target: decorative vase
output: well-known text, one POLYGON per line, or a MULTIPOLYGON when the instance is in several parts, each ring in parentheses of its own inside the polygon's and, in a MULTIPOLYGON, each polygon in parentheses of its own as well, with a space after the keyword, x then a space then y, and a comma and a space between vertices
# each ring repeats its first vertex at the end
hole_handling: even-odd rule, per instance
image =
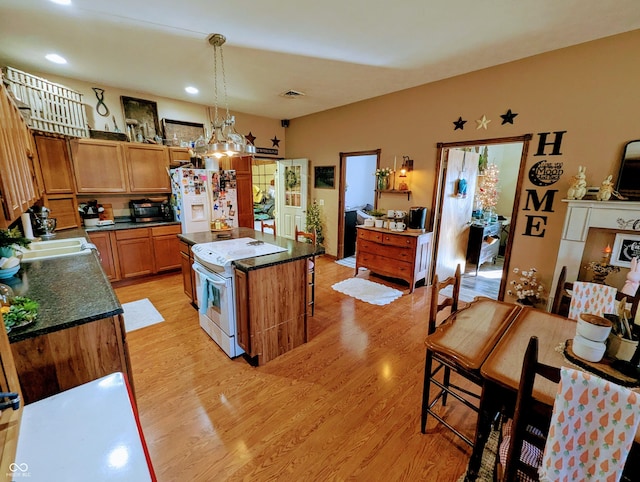
POLYGON ((5 246, 7 247, 0 247, 0 258, 4 257, 8 258, 14 256, 14 252, 15 252, 14 248, 9 246, 5 246))
POLYGON ((378 176, 377 181, 377 189, 380 190, 387 190, 389 186, 389 181, 388 176, 378 176))

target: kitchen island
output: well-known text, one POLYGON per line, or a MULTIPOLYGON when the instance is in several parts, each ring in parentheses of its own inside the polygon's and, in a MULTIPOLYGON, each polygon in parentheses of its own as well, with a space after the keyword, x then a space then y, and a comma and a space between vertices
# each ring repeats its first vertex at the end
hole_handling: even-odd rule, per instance
MULTIPOLYGON (((308 259, 324 253, 324 247, 293 241, 295 240, 262 233, 249 228, 235 228, 228 231, 218 232, 184 233, 178 236, 183 243, 183 255, 192 261, 191 247, 195 244, 212 243, 229 239, 250 238, 284 248, 282 252, 232 261, 234 273, 236 318, 238 342, 252 363, 263 364, 292 349, 308 341, 307 319, 310 299, 308 275, 308 259)), ((193 293, 194 285, 190 262, 184 262, 183 277, 186 293, 191 292, 192 302, 198 297, 193 293)))
MULTIPOLYGON (((32 324, 14 329, 8 334, 25 403, 30 403, 117 371, 124 372, 133 387, 122 314, 123 310, 101 267, 99 258, 94 249, 88 253, 27 262, 23 262, 17 275, 2 282, 11 286, 15 294, 28 297, 39 303, 38 317, 32 324)), ((56 239, 87 237, 83 229, 74 229, 56 233, 56 239)))

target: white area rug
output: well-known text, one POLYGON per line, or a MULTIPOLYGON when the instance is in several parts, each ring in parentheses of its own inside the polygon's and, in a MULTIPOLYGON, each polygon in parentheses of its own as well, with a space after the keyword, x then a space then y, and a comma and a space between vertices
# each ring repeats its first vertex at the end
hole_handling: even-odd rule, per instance
POLYGON ((352 257, 349 257, 334 261, 336 262, 336 263, 346 267, 355 268, 355 265, 356 261, 355 256, 350 256, 352 257))
POLYGON ((396 289, 391 288, 384 285, 360 278, 349 278, 333 285, 332 288, 337 291, 365 302, 376 305, 385 305, 390 303, 396 299, 402 296, 402 292, 396 289))
POLYGON ((140 300, 123 304, 125 326, 126 332, 129 332, 164 321, 163 317, 157 310, 150 300, 145 298, 140 300))

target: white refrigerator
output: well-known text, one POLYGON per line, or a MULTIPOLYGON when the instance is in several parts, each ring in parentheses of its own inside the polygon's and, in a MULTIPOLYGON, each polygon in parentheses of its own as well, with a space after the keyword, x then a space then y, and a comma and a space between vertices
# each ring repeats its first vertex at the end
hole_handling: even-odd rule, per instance
POLYGON ((211 230, 211 222, 217 220, 224 220, 229 227, 237 227, 237 199, 235 171, 221 171, 201 169, 181 168, 171 169, 172 202, 175 219, 181 222, 183 233, 205 232, 211 230))

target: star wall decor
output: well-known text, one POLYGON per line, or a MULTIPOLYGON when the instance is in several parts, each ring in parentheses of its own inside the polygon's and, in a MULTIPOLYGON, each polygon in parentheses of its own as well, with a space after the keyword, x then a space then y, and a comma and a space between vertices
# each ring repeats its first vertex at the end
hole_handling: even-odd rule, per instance
POLYGON ((482 128, 486 130, 487 130, 488 123, 489 123, 492 121, 488 119, 487 120, 486 115, 483 115, 481 119, 476 120, 477 126, 476 130, 477 129, 481 129, 482 128))
POLYGON ((508 110, 505 114, 500 116, 503 120, 501 125, 508 124, 506 123, 514 124, 514 118, 519 114, 517 113, 513 113, 511 109, 508 109, 508 110))
POLYGON ((252 145, 255 145, 254 142, 256 138, 256 137, 252 135, 251 130, 245 137, 248 142, 252 145))
POLYGON ((280 138, 279 140, 276 135, 275 137, 271 139, 272 143, 272 147, 279 147, 280 138))
POLYGON ((453 123, 455 126, 454 131, 459 129, 462 130, 464 129, 464 125, 467 121, 462 119, 461 116, 460 116, 458 120, 453 122, 453 123))

